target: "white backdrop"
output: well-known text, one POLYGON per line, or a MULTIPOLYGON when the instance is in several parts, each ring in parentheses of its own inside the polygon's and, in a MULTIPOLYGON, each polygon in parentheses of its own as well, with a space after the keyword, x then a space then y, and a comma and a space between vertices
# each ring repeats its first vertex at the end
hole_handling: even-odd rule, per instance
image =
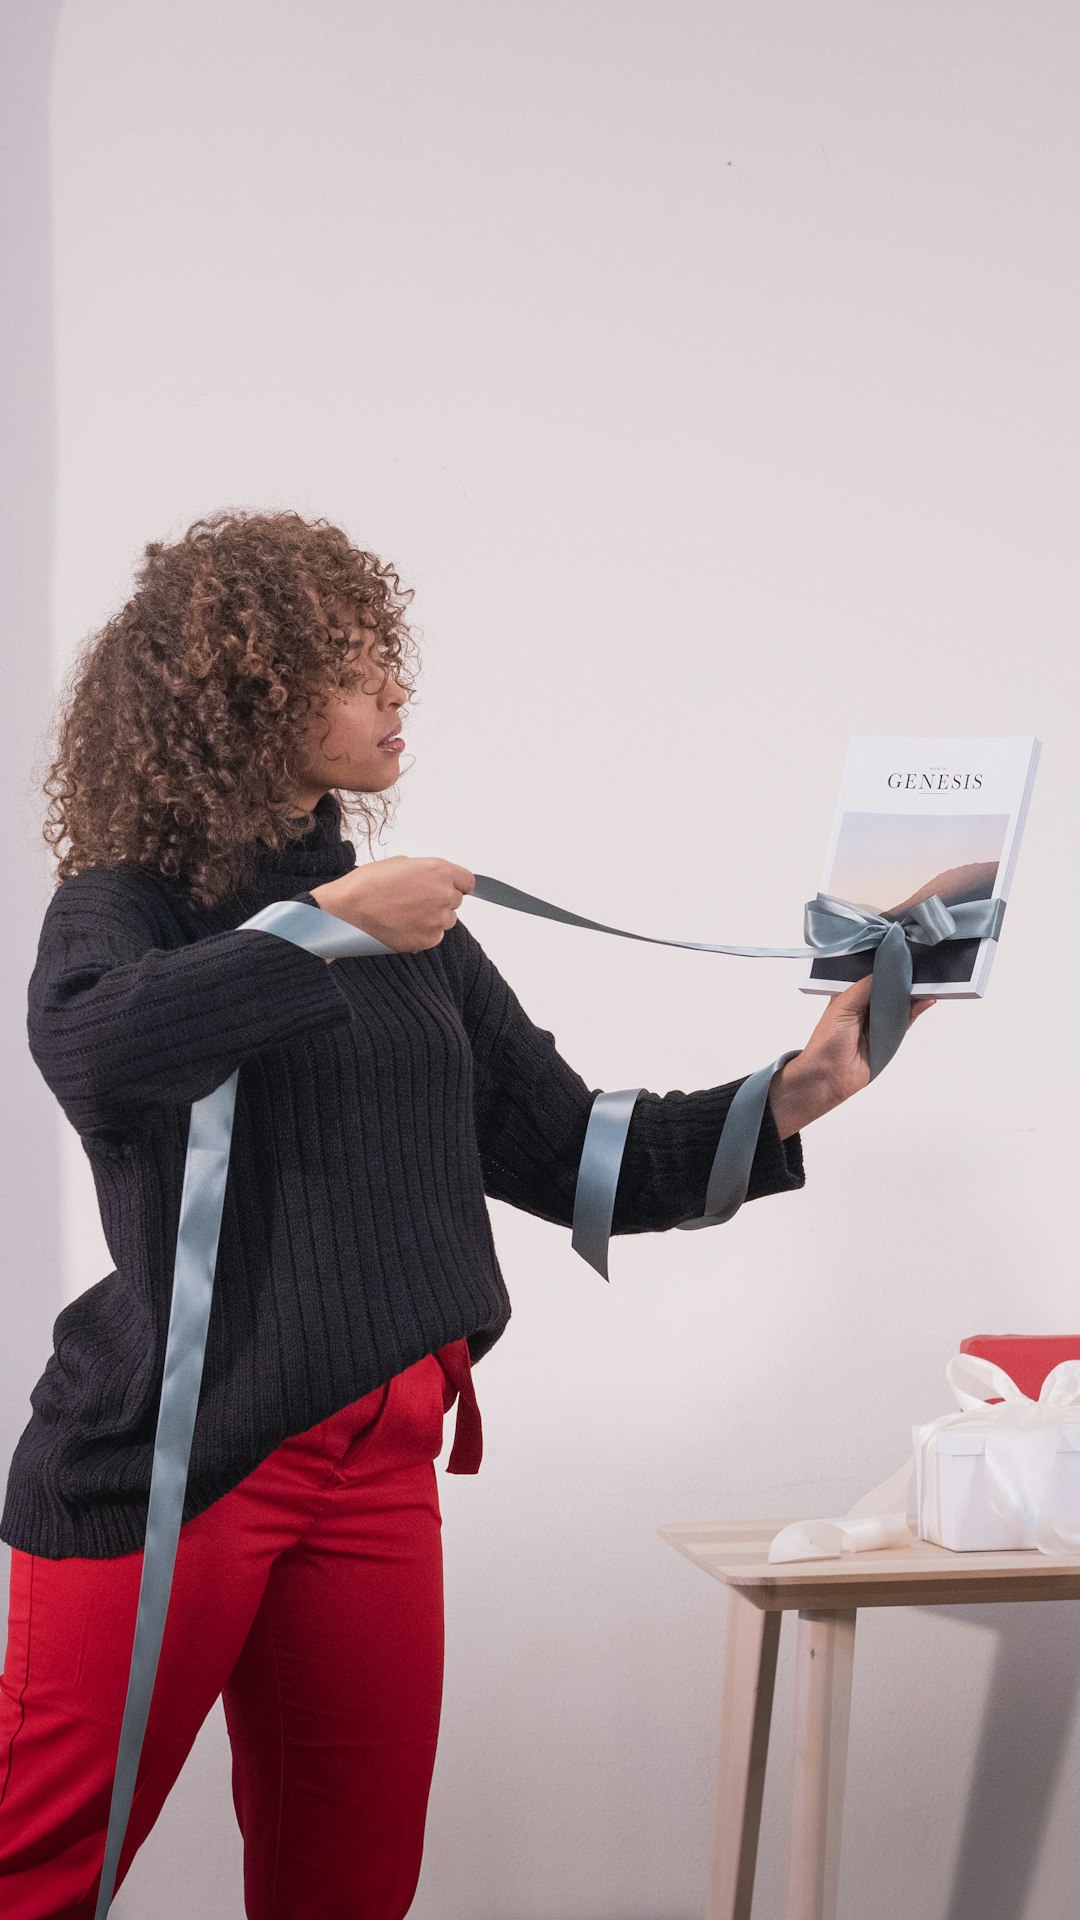
MULTIPOLYGON (((965 1333, 1078 1331, 1074 1209, 1078 1051, 1069 955, 1077 939, 1077 422, 1078 14, 1061 3, 738 0, 519 5, 192 0, 175 10, 124 0, 74 0, 6 27, 24 70, 22 136, 40 211, 19 252, 39 371, 29 387, 7 366, 30 460, 50 447, 11 539, 15 573, 45 552, 49 588, 22 606, 7 662, 21 717, 13 769, 14 868, 37 929, 48 888, 30 780, 49 656, 53 691, 77 641, 127 597, 140 548, 218 507, 287 507, 332 518, 412 583, 422 666, 398 824, 380 853, 439 854, 610 923, 675 938, 787 946, 802 940, 802 903, 816 890, 843 758, 851 733, 1038 733, 1045 751, 987 999, 932 1010, 872 1088, 805 1132, 806 1189, 755 1203, 713 1232, 615 1239, 606 1287, 554 1226, 491 1203, 515 1317, 476 1375, 487 1449, 478 1478, 447 1476, 441 1459, 448 1639, 443 1725, 414 1920, 697 1920, 705 1901, 723 1640, 723 1591, 656 1537, 665 1520, 837 1512, 906 1457, 911 1422, 947 1409, 943 1366, 965 1333)), ((868 1612, 859 1616, 840 1920, 1058 1920, 1080 1869, 1080 1622, 1064 1605, 868 1612)), ((823 1003, 798 993, 802 962, 714 957, 555 926, 475 901, 461 915, 589 1085, 692 1089, 747 1073, 807 1039, 823 1003)), ((6 1468, 61 1305, 110 1269, 84 1155, 44 1085, 24 1064, 8 1180, 61 1220, 49 1261, 27 1215, 5 1274, 5 1316, 33 1329, 2 1352, 6 1468)), ((232 1920, 241 1910, 241 1857, 220 1702, 114 1905, 118 1920, 232 1920)), ((783 1894, 793 1629, 783 1635, 754 1920, 780 1920, 783 1894)), ((25 941, 5 996, 5 1032, 19 1055, 30 957, 25 941)))

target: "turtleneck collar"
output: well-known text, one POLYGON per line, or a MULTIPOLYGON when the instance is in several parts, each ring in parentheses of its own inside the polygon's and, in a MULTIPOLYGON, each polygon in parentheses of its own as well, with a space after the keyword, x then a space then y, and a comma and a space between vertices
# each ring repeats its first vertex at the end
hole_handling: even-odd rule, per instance
MULTIPOLYGON (((254 843, 254 870, 260 880, 268 880, 277 875, 317 883, 335 878, 351 870, 357 861, 353 843, 342 836, 340 804, 334 792, 326 792, 314 808, 314 825, 301 837, 282 847, 273 848, 263 842, 254 843)), ((299 885, 297 891, 307 890, 299 885)))

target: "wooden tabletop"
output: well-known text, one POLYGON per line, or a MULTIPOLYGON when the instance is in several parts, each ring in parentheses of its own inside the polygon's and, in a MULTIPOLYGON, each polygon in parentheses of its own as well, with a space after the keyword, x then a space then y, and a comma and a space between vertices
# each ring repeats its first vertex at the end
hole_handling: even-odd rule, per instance
POLYGON ((658 1535, 715 1578, 736 1589, 754 1605, 768 1612, 790 1609, 832 1611, 862 1607, 1064 1599, 1080 1599, 1080 1556, 1051 1556, 1036 1549, 1001 1552, 956 1552, 919 1539, 907 1547, 862 1551, 830 1559, 769 1563, 768 1544, 790 1519, 751 1519, 747 1520, 668 1523, 658 1527, 658 1535))

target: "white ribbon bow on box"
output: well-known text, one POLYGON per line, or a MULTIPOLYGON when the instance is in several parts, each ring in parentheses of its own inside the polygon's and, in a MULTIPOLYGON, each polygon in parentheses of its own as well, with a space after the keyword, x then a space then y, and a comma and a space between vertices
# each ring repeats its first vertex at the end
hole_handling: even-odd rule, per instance
POLYGON ((844 1516, 795 1522, 778 1531, 769 1548, 769 1562, 831 1558, 866 1550, 907 1546, 919 1537, 915 1501, 916 1463, 921 1453, 924 1473, 934 1437, 945 1428, 967 1426, 986 1433, 985 1457, 991 1505, 1002 1516, 1018 1521, 1034 1547, 1048 1554, 1080 1554, 1080 1526, 1066 1523, 1045 1510, 1047 1491, 1062 1428, 1080 1425, 1080 1358, 1061 1362, 1046 1376, 1037 1401, 1024 1394, 1004 1368, 979 1356, 959 1352, 948 1364, 945 1375, 961 1410, 936 1418, 919 1428, 916 1449, 902 1470, 861 1498, 844 1516))

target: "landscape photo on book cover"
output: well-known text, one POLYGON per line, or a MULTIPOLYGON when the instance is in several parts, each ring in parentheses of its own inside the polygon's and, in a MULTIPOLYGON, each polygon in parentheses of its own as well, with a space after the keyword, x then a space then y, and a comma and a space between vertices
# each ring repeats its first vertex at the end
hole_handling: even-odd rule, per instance
MULTIPOLYGON (((892 918, 932 894, 939 895, 945 906, 994 897, 1009 821, 1008 814, 907 815, 846 810, 842 817, 829 882, 823 892, 892 918)), ((981 940, 975 937, 925 945, 909 941, 913 964, 913 983, 971 982, 981 940)), ((873 971, 875 948, 811 962, 809 978, 857 981, 873 971)))

